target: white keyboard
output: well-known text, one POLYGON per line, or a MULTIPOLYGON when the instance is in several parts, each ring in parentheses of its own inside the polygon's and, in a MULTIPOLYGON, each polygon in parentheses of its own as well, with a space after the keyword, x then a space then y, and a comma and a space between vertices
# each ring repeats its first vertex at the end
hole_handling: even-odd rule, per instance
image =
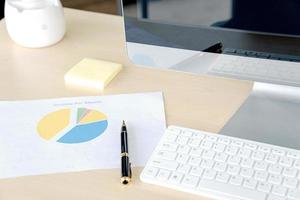
POLYGON ((224 76, 235 78, 241 78, 249 80, 258 81, 268 82, 282 84, 289 84, 293 85, 300 86, 300 63, 295 62, 279 61, 264 59, 260 59, 248 57, 241 57, 233 56, 221 55, 212 66, 209 70, 208 73, 215 75, 224 76))
POLYGON ((219 199, 238 200, 300 200, 300 151, 262 143, 199 131, 180 127, 170 126, 166 131, 140 176, 142 181, 153 184, 167 187, 187 192, 219 199))

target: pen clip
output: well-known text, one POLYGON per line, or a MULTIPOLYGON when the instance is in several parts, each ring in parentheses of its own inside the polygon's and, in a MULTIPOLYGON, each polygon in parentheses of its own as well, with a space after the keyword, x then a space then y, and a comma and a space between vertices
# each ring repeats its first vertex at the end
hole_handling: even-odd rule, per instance
POLYGON ((131 179, 132 176, 131 163, 129 163, 129 176, 131 179))

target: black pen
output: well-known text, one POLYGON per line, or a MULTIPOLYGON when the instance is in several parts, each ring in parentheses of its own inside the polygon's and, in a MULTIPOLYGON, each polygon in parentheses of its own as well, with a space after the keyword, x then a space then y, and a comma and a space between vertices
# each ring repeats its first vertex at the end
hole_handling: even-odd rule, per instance
POLYGON ((127 130, 124 120, 122 125, 121 132, 121 183, 126 184, 128 184, 131 180, 131 163, 129 162, 128 145, 127 130))

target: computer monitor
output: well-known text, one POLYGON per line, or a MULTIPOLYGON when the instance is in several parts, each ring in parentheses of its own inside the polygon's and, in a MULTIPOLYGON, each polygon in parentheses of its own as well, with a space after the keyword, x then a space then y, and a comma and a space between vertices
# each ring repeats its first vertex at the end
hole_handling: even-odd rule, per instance
POLYGON ((226 124, 220 133, 266 143, 300 149, 300 141, 298 137, 300 130, 299 116, 300 112, 300 1, 296 0, 279 1, 275 0, 161 0, 132 0, 123 5, 123 10, 126 33, 126 42, 129 57, 135 64, 201 74, 251 80, 255 82, 252 92, 245 102, 226 124))

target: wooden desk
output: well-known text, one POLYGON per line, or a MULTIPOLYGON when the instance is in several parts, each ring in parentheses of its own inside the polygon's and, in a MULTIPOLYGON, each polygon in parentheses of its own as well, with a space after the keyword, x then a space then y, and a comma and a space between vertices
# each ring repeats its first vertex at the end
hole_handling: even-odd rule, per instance
MULTIPOLYGON (((17 46, 9 39, 6 31, 4 21, 0 21, 0 100, 30 99, 56 97, 92 95, 99 95, 99 92, 65 88, 63 77, 67 70, 84 57, 98 58, 123 63, 126 67, 120 74, 108 87, 103 94, 110 94, 155 91, 164 91, 167 120, 168 125, 173 124, 199 129, 217 132, 238 108, 248 95, 252 86, 251 82, 209 77, 156 69, 136 67, 129 61, 126 55, 122 17, 65 9, 68 31, 63 41, 52 47, 41 49, 28 49, 17 46)), ((84 200, 94 199, 109 200, 114 199, 135 200, 166 200, 199 199, 199 197, 181 192, 141 183, 138 178, 141 168, 134 168, 134 184, 127 186, 122 186, 119 182, 120 170, 99 170, 83 172, 17 178, 4 180, 0 180, 0 200, 48 200, 61 199, 84 200)))

